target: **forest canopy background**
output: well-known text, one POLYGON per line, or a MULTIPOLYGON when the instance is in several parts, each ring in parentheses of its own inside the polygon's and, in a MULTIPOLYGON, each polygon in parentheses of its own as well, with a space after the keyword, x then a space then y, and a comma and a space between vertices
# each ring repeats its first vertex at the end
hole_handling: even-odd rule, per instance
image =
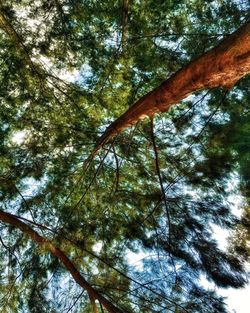
MULTIPOLYGON (((250 140, 249 79, 250 61, 249 1, 228 1, 224 0, 204 1, 159 1, 99 1, 89 0, 9 1, 0 1, 0 95, 1 99, 0 114, 0 302, 3 312, 200 312, 229 312, 222 297, 217 294, 216 287, 242 288, 247 282, 246 264, 249 260, 250 140), (202 89, 192 89, 192 95, 182 101, 183 96, 169 111, 153 115, 143 112, 145 105, 141 106, 139 118, 118 130, 124 112, 145 100, 150 110, 155 89, 160 97, 168 78, 225 40, 230 40, 235 37, 234 49, 224 50, 231 55, 244 49, 244 55, 233 63, 226 76, 232 78, 233 84, 204 85, 202 89), (231 233, 228 249, 223 249, 214 236, 215 225, 231 233), (132 264, 128 257, 130 252, 145 255, 139 264, 132 264), (232 213, 237 196, 240 200, 235 204, 243 210, 240 217, 232 213), (214 285, 214 289, 205 288, 201 281, 205 278, 214 285), (230 75, 239 64, 240 77, 230 75), (145 114, 152 117, 140 121, 145 114)), ((184 87, 195 86, 196 80, 184 80, 184 87)), ((207 67, 208 81, 213 66, 207 67)))

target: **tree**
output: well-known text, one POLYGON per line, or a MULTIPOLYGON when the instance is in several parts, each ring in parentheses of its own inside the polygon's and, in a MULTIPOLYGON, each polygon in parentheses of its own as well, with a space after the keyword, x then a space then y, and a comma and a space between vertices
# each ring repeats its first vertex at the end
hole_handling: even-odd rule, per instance
MULTIPOLYGON (((250 72, 250 22, 248 21, 244 26, 222 42, 215 48, 203 54, 202 56, 188 64, 165 81, 157 88, 138 100, 131 108, 109 126, 109 127, 100 139, 100 146, 127 127, 136 123, 146 116, 152 117, 155 113, 167 111, 171 105, 177 103, 191 93, 198 90, 206 88, 207 89, 215 87, 225 87, 230 89, 240 78, 250 72)), ((96 149, 100 147, 98 145, 96 149)))
MULTIPOLYGON (((201 285, 200 278, 204 276, 217 286, 239 288, 246 283, 244 261, 239 250, 221 251, 213 235, 213 223, 229 230, 242 223, 231 212, 228 196, 233 173, 245 174, 246 159, 238 159, 239 116, 246 116, 249 77, 242 79, 231 91, 216 89, 197 92, 206 85, 198 79, 195 86, 190 89, 190 82, 183 79, 183 74, 211 55, 223 61, 220 54, 222 47, 231 47, 244 56, 225 63, 224 80, 231 71, 229 87, 249 71, 249 14, 246 4, 235 4, 230 1, 193 2, 185 1, 113 1, 106 3, 95 1, 23 1, 0 1, 0 51, 3 62, 0 70, 1 86, 1 166, 0 186, 1 254, 1 304, 6 312, 173 312, 227 312, 223 299, 214 291, 208 290, 201 285), (177 75, 182 77, 183 87, 187 82, 187 90, 172 101, 166 102, 162 111, 191 92, 196 92, 194 96, 155 118, 137 123, 134 128, 109 134, 115 123, 105 130, 108 125, 130 107, 129 112, 152 95, 161 95, 159 84, 166 80, 162 85, 175 84, 177 75), (145 256, 136 268, 128 258, 129 251, 145 256), (226 146, 227 135, 233 128, 235 140, 226 146)), ((208 77, 212 74, 202 66, 197 66, 197 73, 203 72, 208 77)), ((241 194, 248 178, 241 174, 241 194)), ((229 86, 217 81, 206 87, 229 86)))

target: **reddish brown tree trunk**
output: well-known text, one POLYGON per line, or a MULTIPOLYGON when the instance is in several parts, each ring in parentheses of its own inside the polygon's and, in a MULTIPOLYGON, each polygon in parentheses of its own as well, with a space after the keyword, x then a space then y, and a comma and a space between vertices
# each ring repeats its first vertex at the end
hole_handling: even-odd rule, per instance
POLYGON ((170 106, 179 102, 193 92, 204 89, 208 89, 216 87, 221 87, 230 88, 243 76, 250 72, 250 23, 249 21, 239 29, 224 40, 216 47, 210 50, 178 71, 165 81, 158 87, 141 98, 130 108, 107 128, 97 144, 94 154, 106 143, 125 128, 129 127, 145 117, 152 117, 155 113, 167 111, 170 106))
POLYGON ((84 289, 88 292, 90 299, 97 300, 106 308, 109 313, 122 313, 122 311, 105 298, 88 283, 79 272, 74 265, 66 255, 60 249, 55 247, 49 240, 41 236, 28 225, 21 221, 14 215, 0 210, 0 220, 17 228, 24 232, 27 235, 34 241, 52 254, 59 259, 70 273, 75 281, 77 283, 84 289))

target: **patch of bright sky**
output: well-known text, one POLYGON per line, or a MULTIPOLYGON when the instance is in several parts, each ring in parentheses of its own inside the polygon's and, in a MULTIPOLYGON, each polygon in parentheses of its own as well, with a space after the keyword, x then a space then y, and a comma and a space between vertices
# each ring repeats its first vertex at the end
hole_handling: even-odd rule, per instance
POLYGON ((219 292, 221 296, 227 297, 226 304, 227 302, 228 308, 230 313, 249 313, 250 303, 249 299, 250 293, 250 286, 248 285, 247 287, 243 289, 243 288, 237 290, 230 288, 226 290, 220 290, 219 292))
POLYGON ((37 180, 32 177, 26 177, 21 181, 22 189, 22 196, 26 198, 29 197, 31 197, 37 194, 41 187, 45 184, 46 180, 45 178, 43 179, 37 180))
POLYGON ((24 130, 20 131, 14 132, 14 134, 13 134, 11 139, 12 143, 16 144, 17 145, 21 145, 25 140, 26 138, 27 140, 28 132, 27 130, 24 130))
POLYGON ((127 254, 126 254, 128 262, 129 265, 135 269, 139 271, 142 271, 143 269, 143 261, 146 257, 147 258, 151 256, 147 253, 140 251, 142 252, 137 253, 131 252, 133 251, 128 250, 127 254))
POLYGON ((172 41, 169 40, 171 39, 156 38, 155 40, 155 44, 160 47, 163 48, 167 48, 175 50, 178 49, 178 48, 181 43, 183 39, 181 38, 176 39, 176 38, 172 41))
POLYGON ((213 283, 208 282, 206 278, 203 275, 200 280, 201 284, 206 288, 210 289, 211 290, 216 290, 218 294, 225 298, 225 304, 226 302, 228 312, 233 313, 249 313, 249 307, 250 303, 249 300, 250 290, 250 286, 248 285, 244 288, 237 289, 229 288, 228 289, 216 288, 213 283))
POLYGON ((39 58, 32 58, 34 62, 35 61, 39 61, 48 72, 57 76, 62 80, 66 81, 67 82, 76 82, 79 76, 79 71, 78 69, 68 70, 67 71, 63 70, 59 71, 58 69, 54 69, 53 64, 53 62, 48 58, 44 56, 39 56, 39 58))
POLYGON ((101 241, 97 242, 96 244, 94 244, 92 248, 95 253, 100 253, 101 249, 102 249, 103 245, 101 241))
MULTIPOLYGON (((249 283, 246 287, 237 290, 232 288, 224 289, 218 289, 218 293, 227 298, 226 302, 228 306, 230 313, 248 313, 249 311, 250 303, 249 299, 250 293, 250 286, 249 283)), ((238 187, 239 181, 237 177, 236 173, 231 176, 230 183, 228 187, 228 191, 233 193, 228 197, 228 202, 230 203, 233 214, 240 217, 242 213, 242 208, 244 205, 244 198, 239 194, 238 187)), ((215 231, 215 237, 219 240, 220 244, 226 246, 227 244, 227 239, 228 233, 220 229, 215 231)))
MULTIPOLYGON (((228 182, 228 186, 226 191, 232 193, 228 196, 227 200, 227 204, 229 205, 232 212, 235 216, 239 218, 242 214, 242 208, 244 207, 245 203, 244 199, 240 193, 239 190, 239 179, 237 173, 233 173, 230 178, 228 182)), ((227 250, 228 242, 228 238, 231 234, 226 230, 216 225, 211 226, 214 232, 214 237, 218 242, 219 248, 223 250, 227 250)))
POLYGON ((120 43, 121 39, 121 34, 114 29, 110 29, 110 31, 112 34, 113 35, 108 38, 104 40, 105 45, 109 46, 110 47, 118 47, 120 43))
POLYGON ((78 74, 75 81, 76 82, 81 86, 86 86, 87 83, 88 85, 88 80, 93 76, 93 72, 91 67, 88 63, 84 64, 78 72, 78 74))

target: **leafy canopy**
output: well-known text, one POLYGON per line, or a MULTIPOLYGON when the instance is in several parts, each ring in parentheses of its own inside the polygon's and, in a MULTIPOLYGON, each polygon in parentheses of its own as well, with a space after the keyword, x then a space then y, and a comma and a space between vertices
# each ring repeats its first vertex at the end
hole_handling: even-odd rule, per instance
MULTIPOLYGON (((237 245, 229 251, 222 250, 214 236, 214 224, 230 231, 237 225, 245 235, 247 218, 242 221, 233 215, 229 195, 239 187, 241 194, 249 198, 249 88, 249 76, 242 80, 231 91, 211 90, 193 95, 169 112, 155 117, 153 121, 146 120, 125 131, 103 147, 99 154, 89 161, 88 157, 106 127, 138 99, 188 62, 215 45, 224 37, 238 28, 248 17, 247 3, 222 0, 206 1, 143 1, 81 1, 69 0, 0 1, 0 52, 1 56, 0 79, 1 111, 0 146, 0 192, 1 210, 20 216, 43 236, 48 238, 68 256, 89 283, 125 312, 227 312, 222 297, 202 286, 201 278, 205 277, 219 287, 242 287, 246 281, 243 263, 248 256, 247 245, 237 245), (140 262, 133 263, 130 256, 136 254, 144 256, 140 262)), ((86 293, 73 280, 59 262, 13 226, 1 223, 0 301, 6 312, 93 312, 94 308, 86 293)), ((98 311, 105 312, 104 308, 98 303, 98 311)))

